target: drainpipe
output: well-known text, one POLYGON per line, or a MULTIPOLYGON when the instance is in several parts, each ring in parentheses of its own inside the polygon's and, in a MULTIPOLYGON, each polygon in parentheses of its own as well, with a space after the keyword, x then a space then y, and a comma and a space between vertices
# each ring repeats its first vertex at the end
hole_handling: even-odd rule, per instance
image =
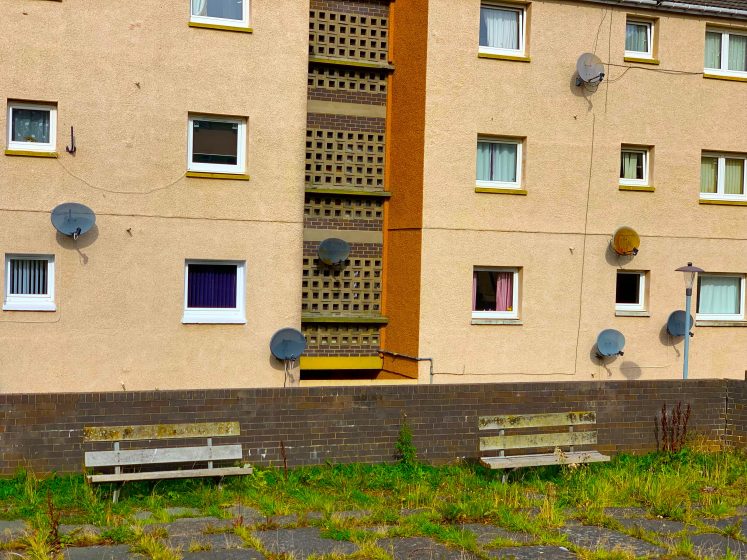
POLYGON ((433 384, 434 373, 433 358, 427 357, 418 357, 380 349, 378 351, 379 353, 395 357, 403 358, 413 360, 417 362, 425 361, 429 361, 429 384, 433 384))

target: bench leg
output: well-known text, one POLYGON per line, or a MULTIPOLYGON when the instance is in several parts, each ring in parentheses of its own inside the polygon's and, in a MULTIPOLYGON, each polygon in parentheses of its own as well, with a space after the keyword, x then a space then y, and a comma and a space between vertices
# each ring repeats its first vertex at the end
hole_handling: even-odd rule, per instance
POLYGON ((505 469, 502 474, 502 483, 506 485, 507 481, 509 474, 515 469, 505 469))
POLYGON ((118 503, 118 501, 120 494, 121 489, 123 485, 124 484, 119 484, 116 488, 113 493, 113 502, 114 504, 118 503))

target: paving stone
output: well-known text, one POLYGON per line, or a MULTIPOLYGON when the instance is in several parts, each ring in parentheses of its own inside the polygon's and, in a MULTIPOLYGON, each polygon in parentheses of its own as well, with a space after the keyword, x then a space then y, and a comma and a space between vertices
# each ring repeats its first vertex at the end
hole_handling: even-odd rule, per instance
POLYGON ((506 540, 510 540, 516 543, 527 544, 535 540, 531 534, 510 531, 490 525, 472 523, 470 524, 463 524, 459 527, 475 534, 477 543, 484 546, 489 544, 498 538, 506 540))
POLYGON ((572 560, 577 557, 566 549, 562 547, 542 546, 527 546, 523 547, 510 547, 494 549, 487 552, 489 557, 504 560, 536 560, 540 559, 547 560, 572 560))
POLYGON ((643 518, 647 516, 647 512, 645 509, 637 507, 609 507, 604 509, 605 514, 616 519, 625 518, 643 518))
POLYGON ((723 558, 729 549, 734 557, 741 559, 747 559, 747 543, 729 538, 717 534, 706 533, 689 536, 690 541, 693 543, 695 552, 699 557, 708 558, 723 558))
POLYGON ((196 552, 190 553, 188 552, 183 554, 183 560, 265 560, 265 558, 262 554, 255 550, 247 549, 233 549, 229 550, 211 551, 196 552))
POLYGON ((199 510, 194 508, 186 507, 173 507, 169 508, 164 509, 168 515, 172 517, 195 517, 199 515, 199 510))
POLYGON ((663 549, 641 540, 629 536, 619 532, 604 528, 592 526, 580 525, 578 526, 572 525, 561 528, 560 531, 568 536, 569 541, 578 546, 592 550, 609 550, 620 549, 632 552, 637 556, 644 556, 664 553, 663 549))
POLYGON ((242 518, 245 525, 251 525, 265 521, 267 519, 259 511, 253 508, 241 505, 235 505, 223 510, 232 518, 242 518))
POLYGON ((428 508, 415 508, 411 509, 409 508, 405 508, 400 510, 400 515, 404 517, 420 514, 432 511, 428 508))
POLYGON ((351 554, 357 551, 358 547, 352 543, 348 542, 322 538, 317 528, 300 528, 298 529, 282 529, 259 531, 255 533, 267 550, 277 554, 285 553, 292 554, 296 560, 302 560, 313 554, 321 555, 334 553, 343 554, 351 554))
POLYGON ((145 510, 140 510, 135 512, 132 516, 135 520, 139 520, 143 521, 151 519, 153 517, 153 513, 151 511, 145 510))
POLYGON ((739 526, 742 534, 747 538, 747 517, 740 516, 738 517, 729 517, 715 520, 713 519, 701 519, 702 523, 717 527, 722 530, 735 525, 739 526))
POLYGON ((76 537, 86 534, 97 536, 101 535, 102 529, 93 525, 89 524, 78 525, 74 524, 71 525, 67 524, 61 524, 59 527, 59 533, 65 535, 72 535, 76 537))
POLYGON ((211 517, 204 517, 200 518, 181 518, 169 523, 157 523, 146 526, 143 530, 147 533, 151 533, 161 528, 166 530, 169 537, 188 536, 192 536, 206 533, 211 531, 211 529, 219 529, 229 527, 233 524, 232 520, 222 519, 211 517))
POLYGON ((295 514, 291 514, 289 515, 282 515, 272 516, 267 519, 269 523, 276 525, 280 527, 287 527, 298 524, 298 516, 295 514))
POLYGON ((366 518, 371 516, 372 512, 365 510, 347 510, 343 511, 332 513, 332 517, 341 520, 358 520, 366 518))
POLYGON ((196 534, 169 537, 168 544, 173 548, 177 548, 184 552, 188 551, 193 545, 198 544, 210 550, 222 550, 240 548, 243 546, 243 540, 233 533, 201 534, 196 534))
POLYGON ((463 550, 448 548, 427 538, 415 537, 410 538, 393 538, 381 539, 377 541, 377 545, 383 549, 396 560, 463 560, 476 559, 473 555, 463 550))
POLYGON ((26 534, 27 528, 25 521, 18 520, 4 521, 0 520, 0 542, 9 542, 21 538, 26 534))
POLYGON ((662 535, 672 535, 686 530, 689 526, 681 522, 672 520, 662 519, 630 518, 621 518, 616 520, 626 528, 634 529, 636 527, 662 535))
POLYGON ((129 552, 129 546, 125 545, 111 546, 73 547, 64 549, 64 556, 65 560, 132 560, 137 559, 141 560, 146 557, 129 552))
POLYGON ((299 521, 302 522, 304 521, 307 522, 319 521, 324 519, 324 514, 316 511, 307 512, 299 516, 299 521))

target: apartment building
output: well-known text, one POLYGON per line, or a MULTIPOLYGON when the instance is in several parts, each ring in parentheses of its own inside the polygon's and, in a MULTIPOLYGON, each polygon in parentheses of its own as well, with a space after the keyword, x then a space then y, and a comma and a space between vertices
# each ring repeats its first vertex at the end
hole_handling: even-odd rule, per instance
POLYGON ((0 392, 23 392, 370 383, 435 383, 676 378, 682 375, 683 338, 668 334, 667 318, 685 305, 682 274, 674 270, 690 261, 702 269, 694 289, 690 377, 743 377, 747 364, 745 282, 747 271, 747 1, 591 1, 369 0, 179 0, 84 4, 82 0, 0 0, 3 57, 0 87, 5 150, 0 160, 4 300, 0 318, 0 392), (65 202, 83 203, 96 214, 96 226, 76 239, 57 232, 50 222, 50 210, 65 202), (308 346, 298 362, 286 365, 270 356, 269 341, 284 326, 302 330, 308 346), (597 357, 596 336, 610 327, 625 335, 624 356, 597 357), (579 83, 576 62, 586 52, 600 59, 605 76, 579 83), (622 226, 637 234, 636 254, 619 255, 610 244, 622 226))

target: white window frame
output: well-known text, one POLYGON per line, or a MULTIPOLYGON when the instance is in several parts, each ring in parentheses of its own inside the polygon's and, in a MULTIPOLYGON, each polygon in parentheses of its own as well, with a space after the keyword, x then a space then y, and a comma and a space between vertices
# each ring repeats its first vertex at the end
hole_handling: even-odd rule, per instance
POLYGON ((249 27, 250 15, 250 0, 242 0, 242 20, 237 20, 225 18, 192 15, 192 0, 186 0, 189 4, 190 20, 191 22, 212 25, 218 25, 232 27, 249 27))
MULTIPOLYGON (((747 201, 747 155, 743 154, 733 154, 710 152, 702 152, 701 159, 704 157, 718 158, 717 179, 717 193, 706 193, 700 192, 700 199, 705 200, 722 200, 747 201), (744 194, 729 194, 725 193, 725 185, 726 159, 740 159, 744 161, 743 167, 744 177, 743 175, 744 194)), ((702 188, 702 182, 698 189, 702 188)))
MULTIPOLYGON (((501 138, 478 136, 478 143, 507 144, 515 145, 517 147, 516 154, 516 182, 476 180, 477 187, 522 190, 522 184, 523 150, 522 148, 523 141, 517 139, 501 138)), ((477 149, 476 151, 476 159, 477 157, 477 149)))
POLYGON ((188 120, 188 171, 215 173, 236 174, 244 174, 246 167, 246 128, 247 124, 246 119, 234 117, 225 117, 197 114, 190 114, 188 120), (224 122, 238 125, 237 134, 237 161, 236 165, 193 162, 193 128, 195 120, 201 121, 224 122))
POLYGON ((643 154, 643 179, 633 179, 619 178, 619 185, 628 186, 648 186, 649 182, 649 149, 634 146, 622 145, 620 152, 620 162, 622 165, 622 152, 639 153, 643 154))
POLYGON ((617 275, 623 274, 626 275, 638 275, 639 277, 638 289, 639 297, 639 303, 635 304, 627 304, 615 302, 615 311, 646 311, 646 271, 639 271, 617 270, 616 279, 617 281, 617 275))
POLYGON ((719 75, 745 78, 747 75, 747 71, 728 70, 728 64, 729 42, 730 35, 734 35, 747 36, 747 31, 732 29, 707 27, 706 32, 721 34, 721 51, 720 55, 721 67, 717 69, 704 67, 705 74, 719 75))
POLYGON ((55 259, 53 255, 24 254, 5 254, 5 294, 3 306, 3 310, 8 311, 56 311, 56 305, 54 300, 55 288, 55 259), (10 263, 12 259, 22 259, 47 260, 47 294, 41 295, 10 294, 11 278, 11 265, 10 263))
POLYGON ((57 121, 57 107, 54 105, 40 103, 24 102, 14 102, 8 102, 7 120, 7 148, 10 150, 18 150, 40 152, 54 152, 56 149, 57 121), (49 143, 31 142, 13 141, 12 137, 13 117, 12 112, 16 109, 20 109, 44 111, 48 111, 50 115, 49 143))
POLYGON ((512 311, 478 311, 472 310, 472 319, 519 319, 519 269, 512 267, 473 267, 472 274, 474 278, 474 272, 509 272, 513 273, 512 311))
POLYGON ((245 305, 246 265, 245 261, 215 260, 203 260, 189 259, 185 261, 184 274, 184 295, 182 324, 246 324, 245 305), (189 265, 221 265, 236 266, 237 281, 236 286, 236 308, 187 308, 188 301, 189 265))
POLYGON ((525 57, 526 48, 526 7, 518 5, 511 5, 486 2, 480 3, 480 10, 484 7, 489 9, 491 8, 518 12, 519 16, 519 26, 520 32, 518 49, 505 49, 479 45, 479 25, 478 28, 478 53, 525 57))
POLYGON ((740 279, 740 296, 739 294, 740 313, 736 314, 711 314, 696 312, 696 320, 703 321, 745 321, 745 274, 713 273, 703 273, 699 275, 696 285, 696 295, 697 299, 696 304, 696 309, 700 309, 700 292, 699 285, 701 277, 728 277, 740 279))
POLYGON ((654 22, 649 20, 641 19, 632 17, 628 17, 626 20, 626 37, 627 35, 627 27, 628 23, 648 26, 647 27, 647 39, 648 51, 631 51, 625 50, 624 55, 625 57, 640 58, 653 59, 654 22))

